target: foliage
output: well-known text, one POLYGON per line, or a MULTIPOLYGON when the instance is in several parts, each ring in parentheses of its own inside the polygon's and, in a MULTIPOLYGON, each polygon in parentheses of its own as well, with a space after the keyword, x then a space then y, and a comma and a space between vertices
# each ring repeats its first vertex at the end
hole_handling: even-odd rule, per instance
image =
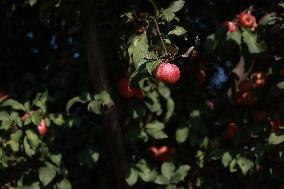
MULTIPOLYGON (((48 1, 30 0, 28 1, 0 1, 0 19, 1 23, 0 52, 0 184, 1 188, 52 188, 56 189, 87 188, 114 188, 116 184, 114 160, 108 143, 109 137, 106 125, 109 113, 116 110, 117 120, 110 120, 120 124, 127 168, 124 181, 130 188, 159 188, 172 189, 195 188, 254 188, 283 187, 282 181, 284 132, 284 76, 283 51, 284 5, 273 1, 186 1, 182 0, 164 1, 98 1, 95 5, 95 16, 99 22, 99 38, 91 41, 100 42, 109 86, 104 90, 96 91, 93 86, 102 81, 95 79, 90 60, 87 47, 80 31, 85 25, 80 17, 84 12, 79 1, 67 1, 53 0, 48 1), (156 75, 157 67, 162 63, 176 64, 182 72, 178 83, 169 84, 159 80, 156 75), (246 27, 238 18, 241 13, 254 14, 256 21, 252 27, 246 27), (115 84, 123 77, 130 81, 124 89, 115 84), (224 21, 231 22, 236 28, 228 29, 224 21), (43 134, 38 127, 44 123, 47 133, 43 134)), ((105 69, 96 67, 99 74, 105 69)))

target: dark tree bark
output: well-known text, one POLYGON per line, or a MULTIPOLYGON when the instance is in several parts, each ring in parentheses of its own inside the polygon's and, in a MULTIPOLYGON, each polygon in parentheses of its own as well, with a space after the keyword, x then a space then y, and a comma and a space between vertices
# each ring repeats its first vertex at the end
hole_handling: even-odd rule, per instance
MULTIPOLYGON (((99 34, 98 21, 96 18, 96 8, 95 4, 96 0, 82 0, 81 5, 81 26, 82 34, 85 46, 86 54, 92 81, 95 92, 99 92, 105 90, 110 94, 111 94, 104 61, 104 56, 98 38, 99 34)), ((111 159, 115 178, 116 182, 116 189, 125 189, 126 187, 125 179, 126 167, 126 159, 121 130, 118 120, 117 111, 115 103, 112 99, 108 109, 108 110, 103 116, 103 126, 105 133, 106 142, 108 147, 109 155, 111 159)))

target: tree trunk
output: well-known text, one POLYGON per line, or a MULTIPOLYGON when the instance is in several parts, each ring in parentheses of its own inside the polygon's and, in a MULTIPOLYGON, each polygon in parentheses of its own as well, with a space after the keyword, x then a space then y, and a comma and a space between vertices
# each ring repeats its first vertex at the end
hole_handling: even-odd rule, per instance
MULTIPOLYGON (((106 72, 103 53, 100 47, 98 37, 99 32, 98 29, 98 23, 96 19, 96 8, 95 4, 96 0, 82 0, 81 9, 81 29, 84 42, 90 72, 93 85, 95 92, 99 92, 103 90, 107 91, 111 95, 110 90, 109 83, 106 72)), ((114 175, 116 182, 116 189, 125 189, 126 187, 125 179, 126 167, 126 161, 125 152, 123 144, 123 139, 120 126, 119 125, 116 106, 112 99, 108 109, 108 110, 103 116, 103 125, 105 133, 105 136, 108 147, 109 155, 111 159, 113 167, 114 175)))

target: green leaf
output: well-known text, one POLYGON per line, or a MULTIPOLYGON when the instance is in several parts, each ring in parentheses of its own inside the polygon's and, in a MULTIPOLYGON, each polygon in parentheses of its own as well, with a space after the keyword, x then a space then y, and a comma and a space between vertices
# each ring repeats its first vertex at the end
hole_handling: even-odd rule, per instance
POLYGON ((47 167, 43 167, 39 168, 39 180, 44 184, 42 185, 46 186, 54 179, 56 175, 56 171, 53 167, 49 166, 47 167))
POLYGON ((147 124, 145 127, 146 128, 146 132, 151 136, 156 139, 163 139, 168 137, 165 132, 161 131, 163 130, 165 126, 164 127, 164 123, 160 122, 156 120, 152 122, 147 124))
POLYGON ((284 81, 280 82, 277 84, 277 86, 279 89, 284 89, 284 81))
POLYGON ((254 163, 250 160, 246 158, 242 157, 239 157, 236 159, 237 163, 242 171, 243 175, 246 175, 249 170, 254 166, 254 163))
POLYGON ((89 168, 92 168, 99 159, 99 153, 92 149, 90 149, 86 148, 82 150, 77 156, 77 158, 78 160, 81 165, 85 165, 89 168))
POLYGON ((105 106, 110 104, 111 102, 111 98, 108 92, 106 91, 101 91, 99 94, 95 95, 94 99, 101 103, 102 105, 106 105, 105 106))
POLYGON ((45 113, 47 109, 46 110, 46 106, 48 99, 48 92, 46 91, 43 93, 37 93, 37 94, 34 100, 33 101, 33 105, 34 105, 39 108, 41 109, 41 111, 45 113))
POLYGON ((49 155, 50 160, 55 164, 55 165, 60 166, 62 158, 62 155, 60 154, 56 154, 58 155, 49 155))
POLYGON ((168 10, 167 9, 165 10, 162 9, 161 12, 161 17, 168 22, 171 22, 175 17, 175 13, 171 12, 168 10))
POLYGON ((72 189, 72 186, 70 182, 68 181, 70 180, 64 179, 60 181, 61 182, 56 183, 56 189, 72 189))
POLYGON ((108 105, 111 103, 111 98, 107 91, 103 91, 99 94, 95 95, 94 100, 91 101, 88 105, 88 110, 92 112, 97 114, 101 114, 106 110, 108 105))
POLYGON ((9 116, 8 112, 4 111, 0 111, 0 121, 5 121, 9 120, 9 116))
POLYGON ((89 101, 88 107, 88 111, 96 114, 101 114, 102 113, 101 110, 101 106, 100 102, 99 102, 95 100, 94 100, 90 102, 89 101))
POLYGON ((187 138, 189 133, 189 129, 186 127, 181 127, 177 129, 176 132, 176 141, 179 143, 183 143, 185 142, 187 138))
POLYGON ((148 51, 149 47, 148 43, 148 39, 146 33, 144 33, 140 35, 136 35, 132 37, 129 48, 128 49, 128 53, 131 61, 130 62, 134 63, 135 68, 137 68, 139 63, 145 56, 145 55, 148 51))
POLYGON ((171 92, 169 88, 162 82, 159 82, 159 86, 158 90, 160 95, 166 100, 166 105, 167 109, 165 117, 165 121, 168 121, 170 119, 174 112, 175 107, 175 103, 171 96, 171 92))
POLYGON ((184 181, 184 180, 188 173, 191 167, 188 165, 183 165, 181 166, 177 169, 175 174, 173 178, 172 177, 172 182, 175 183, 179 183, 180 181, 184 181))
POLYGON ((284 142, 284 135, 280 135, 278 136, 274 133, 273 133, 269 136, 268 141, 268 143, 273 145, 277 145, 284 142))
POLYGON ((63 115, 59 113, 52 113, 54 114, 49 114, 48 116, 51 121, 56 125, 61 126, 65 124, 65 121, 63 115))
POLYGON ((176 26, 175 28, 168 33, 168 35, 174 35, 179 36, 183 35, 187 33, 187 29, 186 31, 183 27, 179 26, 176 26))
POLYGON ((33 149, 37 148, 40 142, 40 140, 37 134, 36 134, 31 130, 26 130, 26 136, 29 144, 32 149, 33 149))
POLYGON ((224 154, 224 150, 222 149, 217 149, 213 151, 209 154, 209 159, 216 160, 217 160, 222 158, 224 154))
POLYGON ((173 13, 175 13, 179 11, 184 7, 185 1, 183 0, 176 0, 178 1, 173 1, 166 10, 167 11, 173 13))
POLYGON ((278 20, 276 16, 276 13, 270 13, 268 14, 267 14, 264 16, 259 20, 258 25, 269 25, 276 24, 274 23, 278 20))
POLYGON ((170 180, 164 176, 163 175, 159 175, 159 177, 158 175, 155 181, 156 184, 165 185, 166 185, 170 184, 170 180))
POLYGON ((29 5, 32 6, 36 4, 37 2, 37 0, 28 0, 29 5))
POLYGON ((6 143, 11 147, 9 148, 13 149, 11 150, 15 152, 19 151, 19 141, 23 133, 21 130, 17 130, 15 133, 11 134, 10 139, 11 140, 6 143))
POLYGON ((0 106, 9 106, 13 109, 16 110, 20 110, 25 111, 25 107, 20 103, 18 101, 11 99, 9 99, 0 104, 0 106))
POLYGON ((25 136, 24 141, 24 149, 26 154, 30 157, 31 157, 35 154, 35 150, 34 150, 31 148, 29 143, 28 142, 27 138, 25 136))
POLYGON ((209 54, 214 53, 215 50, 219 42, 219 39, 218 41, 214 32, 213 34, 212 34, 208 36, 207 37, 206 39, 204 49, 205 47, 205 52, 209 54))
POLYGON ((139 177, 145 182, 152 182, 156 179, 157 173, 155 169, 151 170, 145 160, 144 161, 143 159, 139 161, 136 166, 137 166, 137 169, 139 177))
POLYGON ((10 116, 10 120, 14 121, 13 122, 13 124, 15 124, 20 127, 22 127, 22 121, 20 117, 18 112, 12 112, 10 116))
POLYGON ((236 159, 234 159, 230 162, 229 167, 229 169, 231 173, 236 172, 237 171, 236 166, 237 162, 236 159))
POLYGON ((241 31, 237 31, 233 32, 227 32, 227 40, 231 40, 230 39, 234 41, 239 45, 241 45, 242 41, 242 36, 240 32, 241 31))
POLYGON ((225 152, 223 155, 222 160, 222 165, 223 163, 224 167, 228 167, 228 166, 232 160, 233 159, 230 153, 229 152, 225 152))
POLYGON ((150 61, 146 63, 146 68, 148 72, 148 73, 152 75, 154 70, 155 70, 157 66, 161 63, 161 60, 152 60, 154 61, 150 61))
MULTIPOLYGON (((175 185, 169 185, 165 188, 168 189, 177 189, 177 186, 175 185)), ((183 188, 178 188, 181 189, 183 188)))
POLYGON ((259 53, 263 52, 267 50, 267 47, 264 41, 258 42, 257 39, 257 35, 246 30, 243 30, 242 37, 243 35, 243 39, 245 43, 248 47, 249 52, 252 53, 259 53))
POLYGON ((175 172, 175 167, 173 163, 171 162, 165 162, 162 164, 161 171, 162 175, 165 176, 168 180, 172 180, 171 179, 174 175, 175 174, 174 170, 175 172))
POLYGON ((66 112, 69 112, 71 108, 74 104, 78 102, 83 104, 91 100, 91 95, 88 93, 83 93, 82 95, 71 98, 67 103, 66 108, 66 112))
POLYGON ((130 186, 131 186, 135 185, 138 179, 138 175, 135 169, 131 168, 130 169, 130 170, 126 179, 127 184, 130 186))
POLYGON ((39 111, 35 111, 31 113, 31 119, 34 125, 38 125, 39 124, 42 117, 41 113, 39 111))
POLYGON ((129 79, 129 84, 131 87, 135 87, 138 86, 138 82, 143 78, 146 77, 147 73, 146 64, 148 61, 149 60, 142 59, 138 65, 136 69, 131 75, 129 79))
POLYGON ((40 184, 40 182, 36 182, 32 184, 32 185, 28 187, 26 188, 33 189, 41 189, 40 184))

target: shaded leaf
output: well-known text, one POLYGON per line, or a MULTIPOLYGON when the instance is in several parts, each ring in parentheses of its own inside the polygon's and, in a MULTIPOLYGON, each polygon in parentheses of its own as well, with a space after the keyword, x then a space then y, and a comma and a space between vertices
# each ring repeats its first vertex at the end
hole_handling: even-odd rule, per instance
POLYGON ((269 144, 277 145, 284 142, 284 135, 280 135, 278 136, 274 133, 273 133, 269 136, 268 141, 269 144))
POLYGON ((229 152, 225 152, 222 157, 222 165, 223 163, 224 167, 228 167, 228 166, 232 160, 233 159, 230 153, 229 152))
POLYGON ((61 180, 60 182, 56 183, 56 189, 72 189, 72 186, 69 180, 65 179, 61 180))
POLYGON ((165 176, 168 180, 172 180, 171 179, 174 175, 175 174, 174 170, 175 172, 175 167, 173 163, 171 162, 165 162, 162 164, 161 171, 162 175, 165 176))
POLYGON ((250 32, 246 30, 244 30, 242 34, 243 38, 243 39, 245 43, 248 47, 249 52, 252 53, 260 53, 266 51, 267 48, 265 42, 263 41, 259 42, 258 43, 256 34, 250 32))
POLYGON ((129 173, 126 179, 127 184, 130 186, 131 186, 135 185, 138 179, 138 175, 135 169, 131 168, 130 169, 129 173))
POLYGON ((236 161, 237 161, 237 163, 242 171, 243 175, 246 175, 249 170, 254 166, 254 163, 250 160, 246 158, 242 157, 238 157, 236 161))
POLYGON ((183 143, 185 142, 187 138, 189 133, 189 129, 186 127, 181 127, 177 129, 176 132, 176 141, 179 143, 183 143))
POLYGON ((44 184, 42 185, 46 186, 54 179, 56 175, 56 171, 53 167, 49 166, 47 167, 43 167, 39 168, 39 180, 44 184))

